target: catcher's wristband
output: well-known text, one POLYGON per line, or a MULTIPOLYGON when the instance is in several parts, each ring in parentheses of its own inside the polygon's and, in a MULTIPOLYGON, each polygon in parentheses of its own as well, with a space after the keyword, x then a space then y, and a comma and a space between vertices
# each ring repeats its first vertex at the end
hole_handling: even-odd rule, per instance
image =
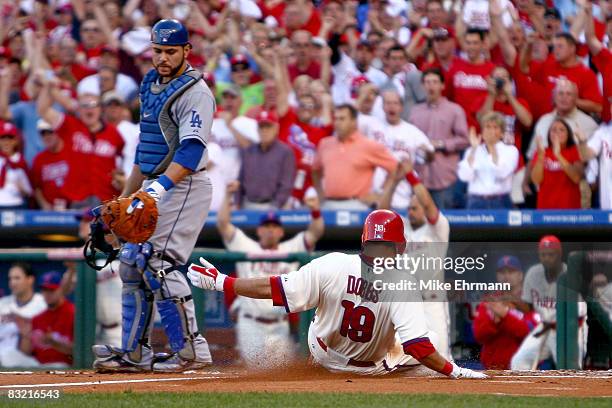
POLYGON ((160 198, 169 190, 174 187, 174 183, 167 175, 161 175, 159 179, 149 185, 145 191, 149 193, 155 193, 150 195, 154 197, 156 196, 160 198))

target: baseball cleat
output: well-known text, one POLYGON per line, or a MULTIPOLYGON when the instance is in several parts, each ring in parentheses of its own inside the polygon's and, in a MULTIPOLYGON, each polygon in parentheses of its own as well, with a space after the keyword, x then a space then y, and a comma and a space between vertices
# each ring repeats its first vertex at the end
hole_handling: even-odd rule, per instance
POLYGON ((93 364, 93 368, 98 372, 102 373, 109 372, 123 372, 127 373, 144 372, 148 372, 152 371, 153 353, 150 348, 143 346, 140 361, 135 361, 131 360, 129 354, 119 348, 107 345, 94 345, 91 350, 96 358, 93 364))
POLYGON ((112 372, 117 373, 130 373, 151 372, 151 366, 150 362, 146 363, 137 363, 126 360, 126 357, 118 356, 111 356, 113 357, 102 359, 96 359, 93 364, 95 371, 99 373, 108 373, 112 372))
POLYGON ((199 370, 211 365, 213 361, 202 361, 188 360, 181 358, 177 353, 170 355, 167 359, 159 360, 153 363, 153 372, 162 373, 174 373, 183 372, 189 370, 199 370))
POLYGON ((109 358, 113 356, 120 356, 124 354, 123 350, 117 347, 112 346, 108 345, 92 345, 92 351, 96 359, 104 359, 109 358))

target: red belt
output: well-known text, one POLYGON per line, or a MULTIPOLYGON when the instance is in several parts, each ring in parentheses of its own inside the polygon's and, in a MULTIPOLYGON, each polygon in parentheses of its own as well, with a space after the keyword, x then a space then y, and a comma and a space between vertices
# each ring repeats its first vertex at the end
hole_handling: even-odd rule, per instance
POLYGON ((275 324, 287 320, 287 316, 280 317, 276 319, 272 319, 259 317, 255 317, 249 314, 244 314, 243 317, 254 320, 257 322, 265 324, 275 324))
MULTIPOLYGON (((377 365, 374 362, 370 361, 361 361, 355 360, 351 358, 348 362, 347 365, 349 365, 357 367, 372 367, 377 365)), ((328 348, 326 344, 318 337, 317 336, 317 341, 320 346, 323 350, 327 352, 328 348)))

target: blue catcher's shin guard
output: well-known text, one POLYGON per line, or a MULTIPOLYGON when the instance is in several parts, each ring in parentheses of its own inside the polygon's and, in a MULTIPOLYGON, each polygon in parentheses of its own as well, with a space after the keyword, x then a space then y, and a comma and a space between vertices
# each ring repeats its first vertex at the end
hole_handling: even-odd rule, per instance
POLYGON ((156 302, 163 326, 169 342, 170 347, 173 352, 179 352, 185 345, 185 331, 184 313, 182 309, 182 303, 191 299, 183 299, 171 298, 169 299, 161 299, 156 302))
POLYGON ((123 293, 122 298, 122 349, 126 352, 130 352, 135 351, 138 346, 148 343, 148 330, 153 316, 153 294, 147 290, 139 289, 137 290, 123 293))

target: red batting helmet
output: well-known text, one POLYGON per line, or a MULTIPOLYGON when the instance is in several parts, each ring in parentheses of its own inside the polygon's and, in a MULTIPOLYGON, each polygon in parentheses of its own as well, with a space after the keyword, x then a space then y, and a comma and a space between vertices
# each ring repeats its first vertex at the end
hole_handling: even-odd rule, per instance
POLYGON ((406 247, 406 240, 404 234, 404 224, 399 214, 391 210, 380 209, 372 212, 367 216, 364 225, 361 239, 362 247, 367 242, 373 241, 384 242, 390 242, 395 243, 398 255, 403 253, 406 247))

